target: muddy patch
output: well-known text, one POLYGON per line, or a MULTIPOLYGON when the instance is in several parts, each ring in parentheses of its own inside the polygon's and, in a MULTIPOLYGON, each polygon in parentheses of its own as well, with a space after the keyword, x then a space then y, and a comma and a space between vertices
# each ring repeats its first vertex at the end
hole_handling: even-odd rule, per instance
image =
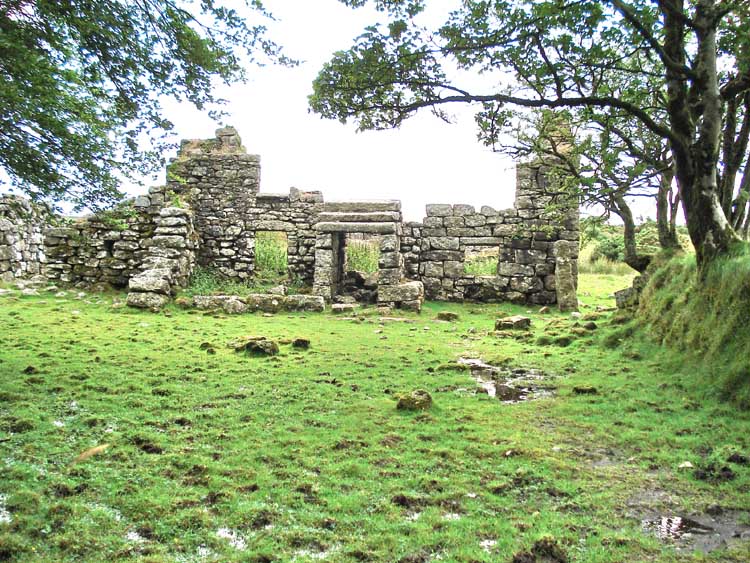
POLYGON ((553 396, 555 388, 547 383, 550 377, 537 369, 511 368, 494 366, 476 358, 459 358, 458 362, 459 366, 467 366, 477 385, 477 392, 484 393, 505 403, 511 404, 553 396))
POLYGON ((734 542, 750 540, 750 526, 741 523, 748 516, 741 511, 727 510, 714 515, 707 515, 652 514, 642 519, 641 523, 645 532, 652 534, 662 541, 673 545, 679 551, 689 552, 698 551, 706 553, 719 549, 725 548, 734 542))

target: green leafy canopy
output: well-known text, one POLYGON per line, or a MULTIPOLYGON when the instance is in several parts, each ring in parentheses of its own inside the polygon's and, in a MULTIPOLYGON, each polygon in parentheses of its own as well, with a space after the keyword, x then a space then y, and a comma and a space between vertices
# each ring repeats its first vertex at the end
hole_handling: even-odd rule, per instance
MULTIPOLYGON (((0 186, 17 188, 36 199, 72 202, 77 208, 106 206, 121 197, 118 187, 121 181, 154 171, 163 164, 160 154, 167 148, 172 124, 162 116, 160 99, 168 97, 217 112, 217 100, 211 90, 216 80, 228 83, 244 79, 246 64, 262 58, 290 64, 276 45, 265 37, 265 26, 248 24, 238 10, 211 0, 0 0, 0 167, 4 173, 0 186)), ((259 0, 246 0, 243 4, 261 19, 270 17, 259 0)))

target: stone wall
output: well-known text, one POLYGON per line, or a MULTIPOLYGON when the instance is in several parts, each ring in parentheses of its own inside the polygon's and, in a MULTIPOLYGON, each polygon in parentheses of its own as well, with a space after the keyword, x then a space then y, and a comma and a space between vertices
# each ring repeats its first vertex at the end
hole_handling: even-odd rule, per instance
POLYGON ((314 293, 332 301, 341 290, 343 255, 346 237, 356 233, 379 235, 378 303, 418 309, 423 298, 442 300, 509 301, 548 305, 560 300, 558 285, 564 285, 564 308, 574 308, 579 234, 577 201, 566 196, 550 167, 541 162, 518 165, 515 207, 499 211, 487 206, 428 204, 423 222, 403 223, 399 202, 324 202, 322 194, 291 189, 289 194, 260 194, 260 157, 247 154, 235 129, 219 129, 215 139, 183 141, 177 157, 168 166, 166 183, 110 211, 81 219, 59 219, 51 228, 35 207, 21 198, 0 198, 0 272, 4 279, 42 272, 50 281, 86 285, 103 284, 130 288, 132 305, 157 307, 187 283, 194 266, 210 267, 229 279, 248 280, 255 269, 255 242, 258 231, 280 231, 287 234, 289 275, 312 287, 314 293), (467 256, 488 250, 498 255, 495 274, 483 277, 466 273, 467 256))
POLYGON ((41 274, 45 260, 42 231, 46 222, 49 218, 49 211, 44 207, 35 205, 25 198, 10 195, 0 196, 0 280, 7 283, 15 279, 41 274))
POLYGON ((164 206, 169 205, 174 197, 164 186, 151 188, 147 194, 125 202, 113 210, 83 218, 61 220, 57 226, 47 228, 44 232, 44 243, 47 259, 45 274, 51 281, 91 286, 101 284, 119 288, 127 287, 130 278, 142 271, 156 227, 156 219, 164 206))
POLYGON ((406 223, 401 252, 405 258, 405 273, 409 278, 423 281, 427 299, 453 301, 471 300, 524 302, 535 304, 551 304, 556 302, 555 256, 554 245, 559 239, 574 242, 573 259, 577 258, 577 244, 579 239, 577 201, 552 193, 553 182, 549 168, 540 164, 522 164, 517 167, 517 188, 514 208, 498 211, 485 205, 478 211, 471 205, 427 204, 427 215, 422 223, 406 223), (497 275, 481 276, 467 274, 465 269, 467 256, 483 249, 498 249, 497 275))
POLYGON ((305 282, 313 283, 315 234, 312 227, 323 200, 321 192, 303 192, 292 188, 289 194, 260 194, 260 156, 247 154, 236 131, 231 128, 218 129, 216 139, 183 141, 178 156, 169 164, 167 177, 169 189, 190 200, 195 214, 195 228, 199 238, 197 261, 199 265, 213 268, 225 277, 243 280, 251 277, 254 270, 255 251, 255 233, 259 231, 282 231, 287 234, 289 267, 290 273, 305 282))

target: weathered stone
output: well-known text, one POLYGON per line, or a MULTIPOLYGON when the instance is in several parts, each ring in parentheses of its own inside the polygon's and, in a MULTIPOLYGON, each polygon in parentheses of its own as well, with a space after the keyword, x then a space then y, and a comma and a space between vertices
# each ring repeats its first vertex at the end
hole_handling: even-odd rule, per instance
POLYGON ((324 222, 315 224, 314 229, 319 232, 336 232, 359 233, 388 234, 395 234, 397 231, 397 225, 394 223, 386 223, 382 222, 376 223, 333 222, 324 222))
POLYGON ((249 356, 256 357, 265 357, 274 356, 279 353, 279 347, 276 342, 269 340, 264 337, 250 337, 236 344, 234 347, 235 352, 239 353, 243 353, 249 356))
POLYGON ((149 309, 154 310, 158 310, 164 307, 169 301, 169 297, 163 294, 157 293, 152 293, 130 292, 127 297, 127 305, 131 307, 149 309))
POLYGON ((319 214, 318 219, 321 222, 354 222, 358 223, 362 222, 366 223, 370 222, 374 223, 383 222, 400 222, 401 218, 401 213, 394 211, 385 211, 381 212, 324 212, 319 214))
POLYGON ((528 329, 531 324, 531 318, 519 315, 511 316, 497 319, 495 323, 495 330, 521 330, 528 329))
POLYGON ((453 205, 453 214, 456 216, 465 216, 474 215, 476 212, 474 206, 462 204, 453 205))
POLYGON ((427 204, 426 207, 426 212, 427 216, 449 217, 453 215, 453 206, 448 204, 427 204))
POLYGON ((426 410, 431 408, 432 404, 432 398, 426 390, 418 389, 408 393, 398 396, 397 409, 402 410, 426 410))
POLYGON ((171 285, 170 281, 171 275, 171 271, 167 269, 152 269, 144 272, 131 278, 129 284, 129 291, 143 292, 160 293, 168 296, 171 292, 171 285))
POLYGON ((242 298, 250 311, 259 311, 269 313, 275 313, 283 310, 287 298, 282 296, 265 294, 250 294, 242 298))
POLYGON ((359 308, 359 304, 343 303, 336 303, 331 306, 331 312, 335 315, 348 314, 353 313, 359 308))
POLYGON ((562 312, 578 311, 577 286, 577 261, 576 261, 573 247, 574 243, 565 240, 561 240, 554 243, 555 263, 555 285, 557 296, 558 307, 562 312))
POLYGON ((288 311, 300 311, 321 312, 325 310, 325 301, 323 297, 312 295, 288 295, 285 300, 285 306, 288 311))
POLYGON ((324 205, 324 212, 372 212, 401 211, 401 205, 400 201, 392 200, 381 200, 379 201, 367 201, 345 202, 326 202, 324 205))
POLYGON ((424 297, 424 287, 422 282, 413 281, 389 286, 380 285, 378 289, 378 302, 395 302, 419 300, 424 297))
POLYGON ((303 338, 297 338, 292 341, 292 347, 298 349, 306 350, 310 348, 311 343, 309 339, 303 338))
POLYGON ((431 248, 435 250, 459 250, 459 239, 456 237, 429 237, 428 240, 431 248))

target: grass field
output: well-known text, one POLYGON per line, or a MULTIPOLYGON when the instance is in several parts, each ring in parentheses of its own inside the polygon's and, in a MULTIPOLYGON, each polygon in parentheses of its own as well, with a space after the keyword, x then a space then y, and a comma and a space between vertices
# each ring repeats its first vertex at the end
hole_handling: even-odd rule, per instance
POLYGON ((746 525, 750 503, 750 467, 729 462, 734 479, 698 479, 693 469, 679 469, 686 461, 710 476, 710 467, 727 452, 750 451, 750 416, 705 394, 692 373, 677 372, 654 343, 613 341, 607 313, 595 313, 595 305, 611 305, 611 292, 628 284, 622 276, 584 276, 581 280, 582 312, 600 328, 585 331, 569 316, 509 305, 427 304, 422 314, 380 320, 371 309, 351 320, 326 313, 229 316, 171 309, 159 315, 113 306, 123 295, 0 295, 0 561, 23 562, 357 562, 507 562, 546 536, 573 562, 749 561, 747 542, 705 555, 679 551, 644 531, 641 520, 651 516, 702 513, 715 504, 746 525), (497 366, 540 369, 553 397, 510 405, 478 393, 470 373, 456 367, 459 357, 480 358, 497 366), (261 335, 281 342, 281 354, 267 360, 235 353, 228 344, 247 335, 261 335), (529 334, 499 336, 492 333, 494 318, 507 314, 528 314, 534 320, 529 334), (421 388, 433 395, 434 407, 422 413, 395 409, 398 394, 421 388), (436 322, 434 316, 445 309, 460 314, 457 323, 436 322), (298 350, 287 344, 294 338, 310 338, 310 350, 298 350))

